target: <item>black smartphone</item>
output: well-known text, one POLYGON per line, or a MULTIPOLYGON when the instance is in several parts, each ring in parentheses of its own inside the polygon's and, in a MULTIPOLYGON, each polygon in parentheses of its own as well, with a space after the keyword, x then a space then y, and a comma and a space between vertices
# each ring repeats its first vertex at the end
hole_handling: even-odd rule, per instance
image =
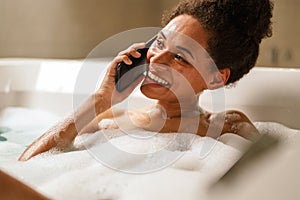
POLYGON ((129 58, 132 62, 132 64, 128 65, 123 62, 119 63, 117 67, 116 84, 116 88, 118 92, 122 92, 124 90, 132 83, 140 77, 146 70, 146 57, 148 50, 154 41, 156 40, 157 36, 155 36, 146 42, 145 48, 136 50, 140 53, 141 53, 141 57, 137 58, 132 57, 134 56, 129 56, 129 58))

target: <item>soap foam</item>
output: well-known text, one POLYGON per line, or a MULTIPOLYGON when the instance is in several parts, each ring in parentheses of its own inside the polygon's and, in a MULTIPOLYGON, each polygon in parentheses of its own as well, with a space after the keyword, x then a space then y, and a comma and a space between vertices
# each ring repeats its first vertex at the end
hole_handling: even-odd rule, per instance
MULTIPOLYGON (((34 157, 26 162, 17 162, 17 158, 24 149, 30 139, 32 142, 40 132, 38 130, 39 124, 34 127, 34 122, 30 122, 35 133, 28 131, 29 126, 24 126, 24 122, 19 122, 26 119, 19 117, 20 111, 14 113, 10 111, 9 120, 1 118, 0 123, 11 126, 13 128, 26 128, 27 130, 16 132, 5 133, 8 141, 0 142, 0 168, 13 175, 40 192, 53 199, 128 199, 132 200, 137 199, 197 199, 204 198, 207 187, 213 182, 217 180, 239 159, 249 142, 239 136, 229 133, 221 136, 218 141, 211 138, 201 137, 190 134, 184 133, 174 139, 174 135, 170 134, 157 134, 149 142, 143 141, 137 141, 117 130, 108 130, 104 132, 106 137, 103 137, 103 132, 98 132, 94 134, 86 134, 75 138, 73 149, 63 152, 55 151, 44 153, 34 157), (106 144, 108 140, 113 144, 124 150, 139 153, 152 152, 158 149, 164 148, 170 152, 183 152, 183 155, 175 162, 156 172, 137 175, 116 171, 95 160, 91 152, 85 149, 85 147, 92 147, 98 143, 106 144), (214 147, 209 152, 206 157, 201 157, 200 155, 207 141, 215 143, 214 147)), ((277 137, 284 143, 288 145, 292 143, 295 137, 299 135, 299 130, 294 130, 277 123, 269 122, 255 122, 254 124, 258 129, 261 134, 267 134, 277 137)), ((43 118, 44 113, 38 113, 42 115, 37 118, 43 118)), ((53 119, 49 119, 49 123, 53 123, 53 119)), ((147 134, 147 132, 141 132, 141 134, 147 134)), ((46 124, 45 120, 41 124, 46 124)), ((24 110, 20 110, 24 114, 24 110)))

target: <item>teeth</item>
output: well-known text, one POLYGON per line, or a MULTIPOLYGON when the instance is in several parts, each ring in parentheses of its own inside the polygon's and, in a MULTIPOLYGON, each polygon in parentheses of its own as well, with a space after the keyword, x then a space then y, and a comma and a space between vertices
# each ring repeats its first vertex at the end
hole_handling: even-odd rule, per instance
POLYGON ((170 84, 168 82, 155 75, 149 71, 148 72, 148 77, 154 81, 159 83, 160 84, 165 85, 163 86, 167 86, 170 84))

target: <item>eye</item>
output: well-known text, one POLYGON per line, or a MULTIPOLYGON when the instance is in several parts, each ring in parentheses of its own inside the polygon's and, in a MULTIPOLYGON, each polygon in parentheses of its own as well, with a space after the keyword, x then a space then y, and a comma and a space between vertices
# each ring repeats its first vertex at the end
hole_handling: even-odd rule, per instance
POLYGON ((189 62, 184 59, 180 54, 175 54, 174 57, 176 60, 189 64, 189 62))
POLYGON ((156 47, 160 48, 158 49, 163 49, 164 47, 163 41, 161 39, 157 39, 156 42, 156 47))

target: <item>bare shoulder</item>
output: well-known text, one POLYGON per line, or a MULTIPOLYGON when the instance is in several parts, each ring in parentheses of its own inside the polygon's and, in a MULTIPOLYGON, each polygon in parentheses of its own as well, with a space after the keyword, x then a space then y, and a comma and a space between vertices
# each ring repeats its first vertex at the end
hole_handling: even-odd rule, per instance
POLYGON ((241 111, 235 110, 228 110, 228 111, 217 113, 207 113, 206 116, 208 122, 213 124, 216 126, 218 126, 222 129, 222 133, 220 134, 229 133, 233 133, 250 140, 254 140, 259 135, 257 129, 247 115, 241 111))
POLYGON ((254 140, 259 135, 258 132, 258 131, 252 122, 246 114, 240 111, 236 110, 229 110, 225 112, 225 123, 224 128, 228 129, 223 131, 228 132, 229 132, 237 134, 245 138, 250 140, 254 140))
POLYGON ((251 121, 246 114, 241 111, 235 110, 229 110, 225 112, 225 117, 228 121, 239 122, 237 121, 242 122, 247 122, 252 123, 251 121))

